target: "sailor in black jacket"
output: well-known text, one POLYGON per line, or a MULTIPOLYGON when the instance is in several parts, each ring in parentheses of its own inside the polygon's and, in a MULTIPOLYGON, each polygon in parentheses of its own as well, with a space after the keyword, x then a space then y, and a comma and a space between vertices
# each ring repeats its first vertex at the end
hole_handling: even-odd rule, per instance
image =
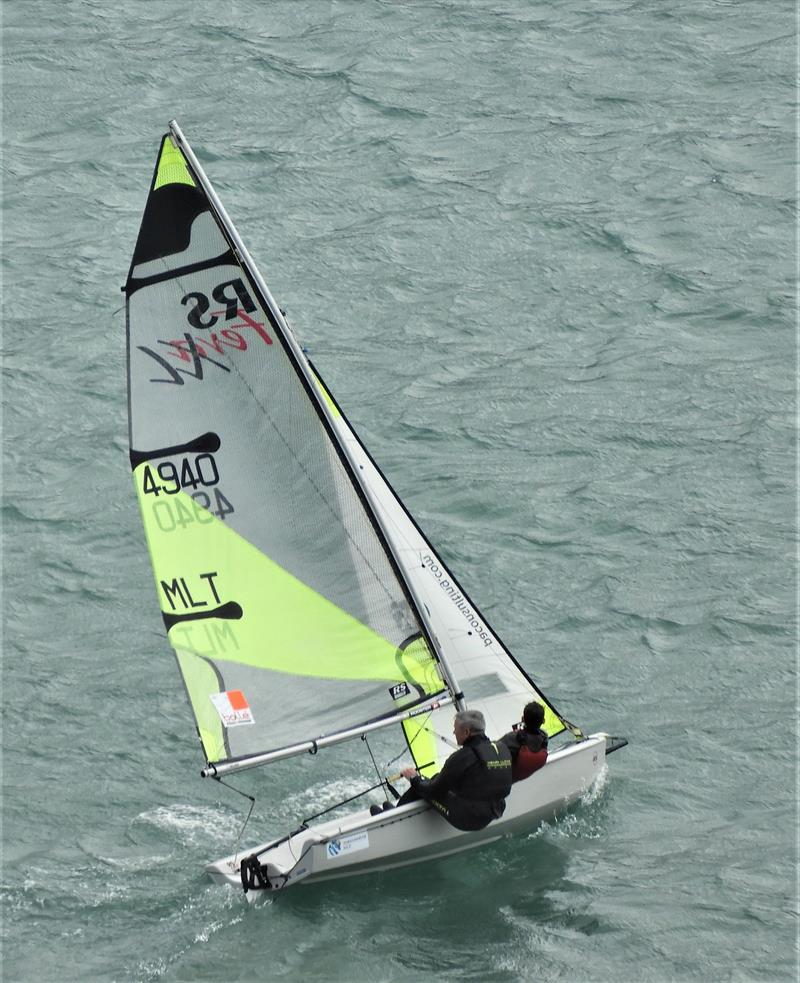
POLYGON ((490 742, 485 733, 485 721, 481 711, 465 710, 456 714, 453 729, 459 749, 448 758, 439 773, 430 779, 422 778, 414 768, 404 769, 401 774, 410 781, 411 787, 398 801, 397 806, 421 799, 428 801, 452 825, 461 830, 470 831, 483 829, 494 819, 499 818, 505 810, 505 799, 511 788, 511 756, 505 744, 490 742))

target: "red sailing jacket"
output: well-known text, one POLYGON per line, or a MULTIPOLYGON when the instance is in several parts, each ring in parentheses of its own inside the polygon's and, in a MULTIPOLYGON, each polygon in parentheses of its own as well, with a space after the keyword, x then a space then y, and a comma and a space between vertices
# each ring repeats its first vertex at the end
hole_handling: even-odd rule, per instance
POLYGON ((525 779, 544 766, 547 760, 547 736, 541 729, 531 733, 520 727, 516 730, 508 733, 499 739, 509 748, 512 759, 512 781, 517 782, 525 779))

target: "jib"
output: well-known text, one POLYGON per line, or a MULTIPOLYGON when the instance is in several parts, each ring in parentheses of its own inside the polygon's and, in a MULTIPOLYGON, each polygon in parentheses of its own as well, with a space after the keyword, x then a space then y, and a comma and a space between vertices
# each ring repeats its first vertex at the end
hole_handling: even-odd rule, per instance
MULTIPOLYGON (((256 307, 246 287, 240 278, 236 278, 217 285, 212 291, 212 299, 224 307, 224 316, 226 321, 234 319, 242 309, 247 313, 255 312, 256 307)), ((208 313, 211 303, 204 293, 195 291, 188 293, 182 298, 181 302, 184 306, 191 301, 195 301, 195 305, 190 309, 187 315, 188 322, 196 329, 208 329, 218 322, 218 316, 222 311, 210 314, 205 321, 202 317, 208 313)))

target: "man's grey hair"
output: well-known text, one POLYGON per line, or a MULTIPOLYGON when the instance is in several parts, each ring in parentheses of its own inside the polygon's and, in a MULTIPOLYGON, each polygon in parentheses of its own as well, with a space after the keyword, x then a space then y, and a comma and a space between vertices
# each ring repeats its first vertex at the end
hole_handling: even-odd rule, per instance
POLYGON ((455 718, 456 722, 466 727, 473 733, 485 733, 485 719, 483 714, 478 710, 464 710, 456 713, 455 718))

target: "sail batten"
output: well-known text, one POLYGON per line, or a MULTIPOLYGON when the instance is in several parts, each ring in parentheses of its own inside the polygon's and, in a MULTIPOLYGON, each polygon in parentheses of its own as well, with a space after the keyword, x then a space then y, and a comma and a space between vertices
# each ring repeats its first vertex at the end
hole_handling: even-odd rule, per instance
POLYGON ((147 275, 131 276, 128 287, 128 293, 132 293, 136 289, 175 279, 218 266, 226 265, 231 262, 232 254, 228 251, 211 259, 184 266, 166 270, 159 273, 152 273, 147 275))

